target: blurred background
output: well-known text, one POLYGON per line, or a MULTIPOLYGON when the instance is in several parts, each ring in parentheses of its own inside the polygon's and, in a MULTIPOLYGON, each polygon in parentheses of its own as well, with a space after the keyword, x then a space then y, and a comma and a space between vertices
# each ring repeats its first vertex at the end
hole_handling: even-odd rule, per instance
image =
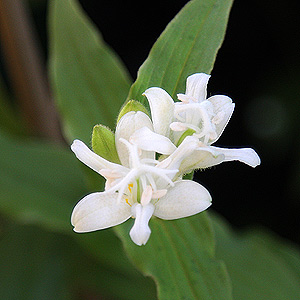
MULTIPOLYGON (((226 147, 252 147, 260 154, 262 165, 254 169, 240 163, 225 163, 204 172, 197 172, 196 179, 209 189, 213 197, 213 208, 239 229, 251 225, 263 225, 273 230, 280 235, 300 244, 300 227, 298 221, 300 209, 300 146, 299 137, 300 129, 299 80, 300 76, 299 37, 299 29, 300 21, 295 1, 264 1, 254 0, 250 2, 244 1, 236 1, 233 6, 224 43, 219 52, 208 88, 208 95, 222 94, 230 96, 237 105, 232 118, 221 138, 217 141, 216 145, 226 147)), ((139 67, 146 58, 151 47, 165 27, 187 1, 153 0, 149 2, 80 0, 81 4, 101 32, 105 40, 116 52, 128 68, 134 80, 139 67)), ((40 51, 41 66, 46 69, 47 61, 47 1, 39 0, 24 1, 35 30, 37 46, 40 51)), ((5 58, 5 52, 2 47, 0 61, 1 73, 13 105, 24 114, 24 110, 15 99, 18 96, 10 79, 11 74, 5 58)))

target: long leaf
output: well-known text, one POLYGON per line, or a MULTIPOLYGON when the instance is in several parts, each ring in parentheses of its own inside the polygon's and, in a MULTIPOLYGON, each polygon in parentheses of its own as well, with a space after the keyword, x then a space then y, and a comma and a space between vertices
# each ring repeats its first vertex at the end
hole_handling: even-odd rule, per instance
POLYGON ((78 163, 70 151, 63 148, 54 146, 48 143, 34 141, 16 140, 5 135, 0 132, 0 143, 1 147, 0 166, 0 211, 20 221, 32 223, 38 223, 59 231, 67 231, 71 230, 70 219, 71 210, 76 201, 86 193, 84 178, 78 163))
POLYGON ((66 273, 66 265, 61 254, 66 249, 62 243, 63 239, 53 234, 50 234, 32 226, 21 226, 14 224, 5 225, 7 226, 2 226, 0 246, 0 283, 0 293, 2 299, 12 299, 25 300, 40 299, 51 300, 55 294, 55 299, 62 300, 71 299, 71 291, 68 282, 69 280, 66 273))
MULTIPOLYGON (((97 268, 103 271, 102 273, 89 266, 86 268, 86 272, 91 271, 95 273, 94 280, 94 284, 100 288, 104 285, 105 289, 110 290, 111 295, 117 295, 120 299, 125 300, 139 299, 142 294, 142 299, 149 300, 154 300, 155 298, 156 290, 154 282, 149 278, 144 277, 136 268, 134 268, 123 250, 121 242, 116 236, 113 231, 109 229, 87 234, 77 234, 74 238, 82 248, 84 252, 96 259, 97 263, 97 268)), ((82 278, 83 280, 86 274, 82 274, 82 278)), ((88 281, 88 275, 85 281, 88 281)))
POLYGON ((128 98, 138 100, 145 104, 145 99, 141 94, 148 88, 154 86, 163 88, 175 99, 176 93, 180 92, 184 92, 185 81, 188 76, 194 73, 199 72, 211 73, 212 68, 218 51, 223 41, 228 19, 229 12, 232 4, 232 0, 193 0, 188 3, 174 19, 170 23, 154 45, 148 57, 144 63, 140 68, 137 79, 131 88, 128 98))
POLYGON ((21 300, 44 299, 53 299, 53 297, 60 300, 75 299, 79 299, 79 291, 81 295, 80 299, 86 299, 89 294, 98 295, 99 299, 106 295, 105 299, 114 299, 127 300, 138 299, 140 294, 144 294, 143 299, 154 299, 154 285, 149 285, 150 280, 139 275, 137 271, 129 276, 128 274, 112 268, 100 262, 79 247, 70 236, 63 234, 46 231, 36 226, 30 225, 21 226, 18 224, 5 224, 4 227, 2 219, 2 228, 0 244, 0 264, 0 291, 2 299, 16 299, 21 300))
POLYGON ((123 242, 128 255, 135 264, 145 275, 153 277, 157 284, 158 292, 158 298, 166 300, 173 299, 231 299, 231 288, 224 264, 214 258, 214 246, 213 234, 211 230, 211 225, 205 213, 199 215, 175 221, 164 221, 156 218, 151 220, 150 224, 152 232, 149 240, 145 246, 141 247, 135 245, 128 236, 132 223, 128 222, 120 226, 115 229, 123 242))
POLYGON ((103 41, 99 33, 87 17, 79 6, 76 0, 54 0, 49 2, 50 6, 49 21, 50 45, 50 78, 51 78, 56 100, 63 119, 63 124, 67 138, 71 140, 76 137, 86 142, 90 142, 93 126, 100 123, 113 128, 115 124, 115 120, 119 110, 126 98, 130 85, 130 79, 125 69, 120 61, 112 51, 103 41))
POLYGON ((234 299, 253 300, 283 300, 281 299, 289 300, 298 299, 300 294, 300 251, 293 246, 285 242, 273 234, 269 233, 265 230, 248 230, 248 232, 238 233, 234 232, 220 217, 214 216, 214 228, 216 232, 217 247, 216 248, 217 256, 225 262, 233 284, 233 293, 234 299))

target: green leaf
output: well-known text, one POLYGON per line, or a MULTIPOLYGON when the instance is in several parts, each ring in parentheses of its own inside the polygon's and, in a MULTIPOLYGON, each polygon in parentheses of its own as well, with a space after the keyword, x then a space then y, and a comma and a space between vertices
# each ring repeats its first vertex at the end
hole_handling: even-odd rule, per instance
POLYGON ((102 125, 97 125, 93 127, 92 142, 92 147, 94 152, 104 158, 112 162, 116 163, 120 163, 118 155, 115 144, 115 136, 113 132, 108 128, 102 125))
MULTIPOLYGON (((97 259, 97 263, 96 268, 104 271, 103 274, 95 274, 95 283, 99 286, 103 282, 105 282, 104 287, 110 291, 111 295, 114 295, 123 300, 127 300, 140 299, 140 295, 143 295, 143 300, 155 300, 156 291, 154 282, 149 278, 145 277, 133 267, 126 255, 122 247, 121 241, 119 240, 111 229, 84 234, 76 234, 75 240, 81 245, 83 250, 97 259)), ((88 273, 95 268, 87 267, 85 272, 81 277, 86 277, 86 282, 90 276, 85 273, 88 273)))
POLYGON ((217 245, 216 250, 217 256, 225 262, 232 281, 234 299, 253 300, 283 300, 281 299, 289 300, 298 299, 300 294, 300 251, 294 247, 273 234, 261 229, 251 230, 239 234, 235 232, 222 220, 218 216, 214 216, 214 227, 216 234, 217 245))
MULTIPOLYGON (((139 299, 139 295, 143 295, 143 299, 147 299, 151 300, 155 298, 155 290, 154 285, 150 280, 141 276, 137 271, 132 268, 130 273, 123 270, 112 268, 109 261, 101 261, 97 260, 75 243, 70 236, 46 231, 36 226, 28 225, 22 226, 15 224, 6 224, 2 228, 0 246, 0 257, 6 258, 0 261, 0 293, 2 299, 16 299, 20 300, 43 299, 53 299, 54 294, 56 299, 62 300, 71 299, 79 299, 78 291, 81 294, 80 299, 86 299, 88 294, 92 294, 99 299, 105 296, 109 299, 118 299, 126 300, 139 299)), ((102 247, 100 253, 107 248, 102 247)), ((120 252, 118 256, 125 256, 120 252)), ((117 255, 114 259, 118 260, 117 255)))
POLYGON ((63 119, 63 125, 66 135, 69 140, 76 138, 80 139, 87 143, 90 141, 90 137, 93 126, 100 123, 113 128, 118 113, 121 106, 125 100, 130 86, 130 82, 128 74, 118 58, 104 42, 99 33, 84 13, 75 0, 54 0, 49 2, 50 6, 49 22, 50 44, 50 76, 57 103, 63 119))
POLYGON ((150 221, 150 225, 152 232, 149 240, 145 246, 140 247, 134 244, 129 237, 128 234, 132 225, 132 220, 115 228, 115 230, 121 239, 130 258, 133 262, 145 275, 153 277, 158 286, 158 298, 164 300, 195 299, 222 299, 226 300, 231 299, 231 286, 223 263, 214 259, 214 245, 213 234, 211 230, 211 225, 205 213, 195 216, 174 221, 166 221, 154 218, 150 221))
POLYGON ((1 147, 0 166, 0 211, 20 221, 32 223, 38 223, 56 230, 63 231, 71 231, 70 218, 73 205, 86 193, 84 178, 78 163, 71 151, 48 143, 34 141, 16 140, 9 137, 0 132, 0 143, 1 147))
POLYGON ((188 3, 170 23, 154 45, 148 57, 138 72, 138 78, 131 88, 128 98, 138 100, 147 105, 146 101, 142 94, 147 88, 154 86, 164 88, 175 100, 177 92, 184 92, 186 78, 193 73, 200 72, 210 73, 214 64, 215 58, 224 38, 229 12, 232 4, 232 0, 193 0, 188 3))
POLYGON ((0 259, 0 294, 2 299, 12 299, 25 300, 40 299, 51 300, 55 294, 55 299, 60 300, 71 299, 71 295, 66 272, 66 266, 62 260, 60 253, 56 253, 59 247, 61 251, 63 246, 58 244, 63 240, 30 226, 26 227, 11 225, 2 228, 0 246, 0 256, 5 259, 0 259))

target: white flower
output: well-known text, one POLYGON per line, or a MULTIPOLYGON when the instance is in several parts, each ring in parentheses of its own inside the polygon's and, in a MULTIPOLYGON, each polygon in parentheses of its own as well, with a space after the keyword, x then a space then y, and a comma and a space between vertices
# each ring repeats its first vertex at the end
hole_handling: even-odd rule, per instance
POLYGON ((116 146, 121 164, 112 163, 94 153, 81 141, 75 140, 71 147, 77 158, 107 179, 104 192, 93 193, 84 197, 75 207, 72 214, 71 221, 76 232, 86 232, 98 230, 118 225, 131 217, 136 218, 130 233, 131 240, 138 245, 146 244, 151 232, 148 223, 152 215, 167 220, 190 216, 206 209, 211 205, 211 197, 208 191, 198 183, 188 180, 182 180, 181 176, 186 170, 180 166, 183 162, 199 145, 197 138, 189 137, 177 148, 168 138, 153 131, 153 125, 149 117, 141 112, 129 112, 122 117, 116 128, 116 146), (160 161, 156 160, 156 153, 168 155, 166 159, 160 161))
MULTIPOLYGON (((181 102, 174 103, 169 94, 161 88, 153 87, 146 90, 144 94, 147 98, 149 102, 152 114, 157 115, 157 111, 160 111, 160 115, 165 115, 164 123, 156 125, 160 133, 170 137, 176 145, 181 140, 183 135, 188 131, 198 138, 201 143, 193 155, 201 157, 203 156, 202 150, 210 151, 219 157, 219 160, 205 161, 201 160, 201 164, 194 164, 194 162, 185 162, 190 165, 191 169, 203 168, 227 161, 237 160, 254 167, 260 164, 260 159, 256 152, 251 148, 233 149, 227 149, 216 147, 210 145, 217 141, 225 128, 234 110, 234 104, 229 96, 219 95, 212 96, 207 99, 207 85, 210 75, 202 73, 196 73, 187 78, 186 90, 185 94, 177 94, 178 98, 181 102), (168 123, 173 132, 170 132, 166 129, 168 123), (220 159, 222 153, 224 159, 220 159)), ((191 160, 195 161, 194 156, 191 160)), ((207 157, 211 159, 212 155, 207 157)))

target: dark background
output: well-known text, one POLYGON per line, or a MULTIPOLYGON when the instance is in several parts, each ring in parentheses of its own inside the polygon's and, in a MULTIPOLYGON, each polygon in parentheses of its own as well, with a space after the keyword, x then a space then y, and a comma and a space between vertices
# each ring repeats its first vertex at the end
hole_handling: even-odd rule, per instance
MULTIPOLYGON (((222 136, 215 145, 227 147, 252 147, 260 154, 262 165, 253 169, 241 163, 235 162, 225 163, 203 172, 197 172, 196 179, 211 191, 213 198, 213 208, 239 229, 253 224, 267 226, 284 237, 300 243, 298 217, 300 210, 300 158, 299 135, 300 131, 299 108, 299 60, 299 12, 296 1, 236 1, 233 6, 224 43, 218 55, 208 88, 208 95, 221 94, 230 96, 236 104, 235 113, 222 136)), ((152 45, 169 22, 187 1, 162 0, 142 1, 117 1, 81 0, 81 4, 101 32, 105 40, 118 54, 128 68, 133 79, 135 79, 139 67, 146 58, 152 45)), ((36 23, 39 36, 45 51, 45 63, 47 58, 46 19, 46 1, 31 1, 33 17, 36 23)))

